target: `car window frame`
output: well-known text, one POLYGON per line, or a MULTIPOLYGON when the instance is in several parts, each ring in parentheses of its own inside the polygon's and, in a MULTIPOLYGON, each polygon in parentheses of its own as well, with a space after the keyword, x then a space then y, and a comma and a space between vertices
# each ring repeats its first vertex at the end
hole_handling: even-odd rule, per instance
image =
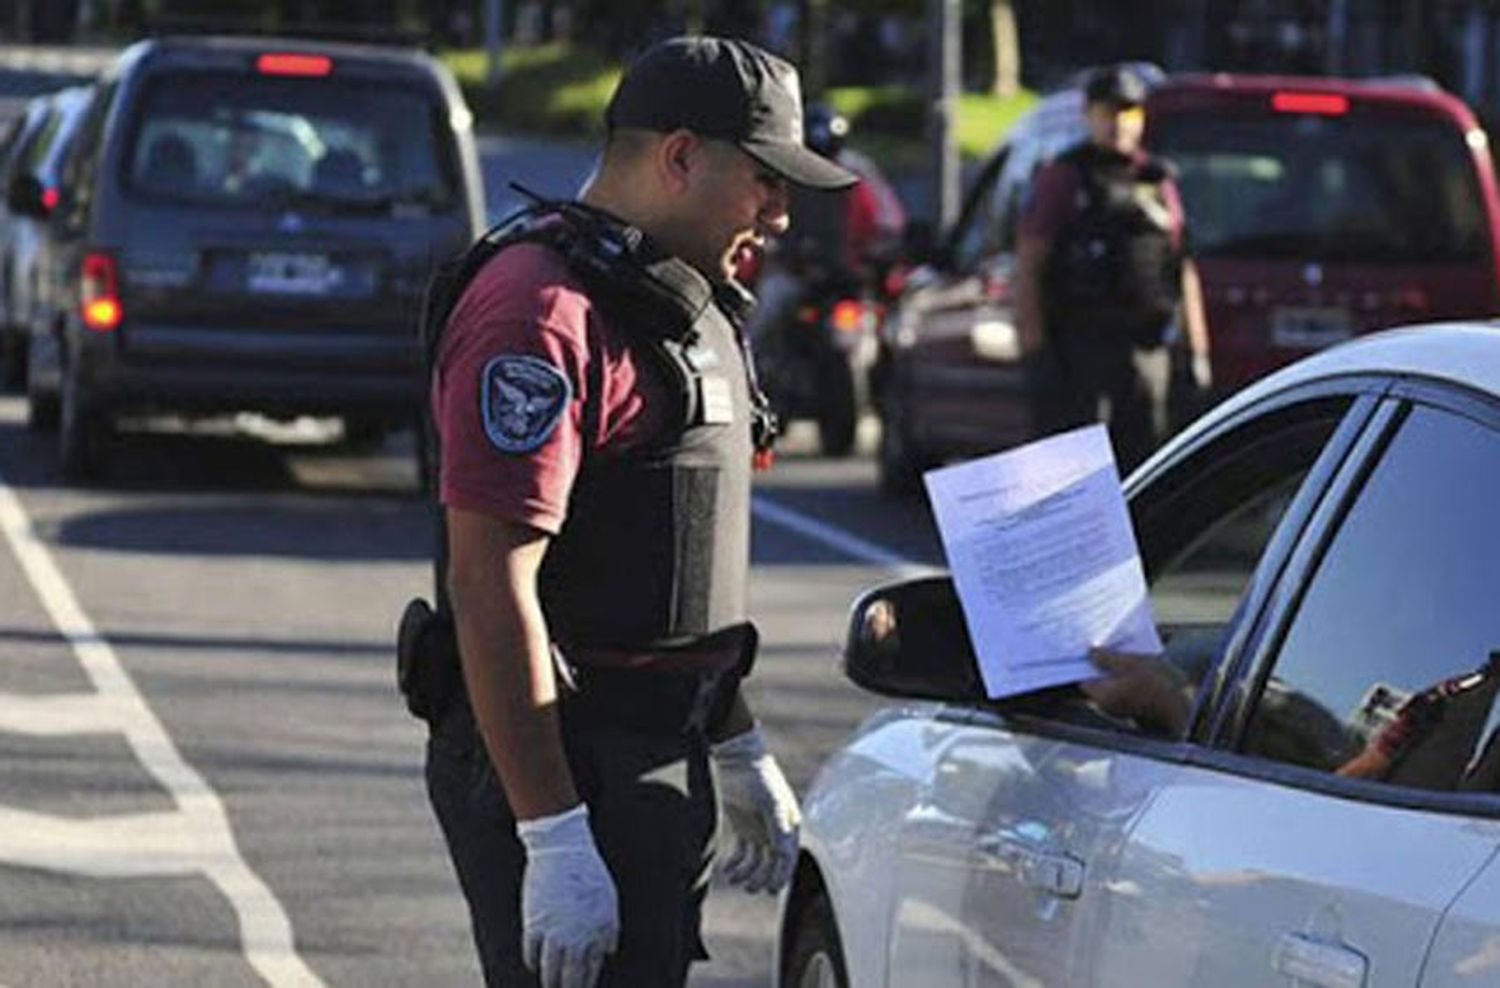
POLYGON ((941 255, 948 260, 955 273, 963 273, 958 249, 974 222, 985 222, 993 212, 983 206, 996 191, 995 187, 1013 150, 1014 142, 1008 141, 992 154, 970 186, 966 194, 957 219, 948 230, 942 240, 941 255))
POLYGON ((118 80, 108 79, 96 85, 77 127, 73 141, 58 169, 58 180, 62 193, 62 208, 56 212, 60 222, 72 229, 77 229, 89 214, 100 175, 99 167, 109 139, 110 124, 120 87, 118 80))
MULTIPOLYGON (((1199 691, 1187 730, 1181 739, 1100 724, 1096 726, 1049 717, 1045 709, 1065 694, 1069 687, 998 701, 964 703, 964 722, 1184 764, 1196 763, 1214 752, 1211 746, 1222 706, 1231 700, 1242 675, 1252 630, 1257 627, 1311 518, 1326 498, 1375 418, 1391 382, 1381 375, 1350 375, 1299 384, 1265 397, 1200 431, 1189 433, 1168 457, 1152 461, 1130 477, 1125 489, 1134 524, 1141 517, 1169 516, 1174 499, 1190 494, 1194 486, 1223 470, 1232 456, 1203 456, 1269 416, 1303 407, 1310 412, 1304 423, 1312 420, 1315 405, 1341 400, 1348 402, 1256 563, 1240 617, 1220 659, 1199 691)), ((1297 422, 1281 422, 1284 432, 1297 422)))
POLYGON ((1405 377, 1392 381, 1354 450, 1340 469, 1317 512, 1304 529, 1268 606, 1261 612, 1253 629, 1230 695, 1226 697, 1205 745, 1192 761, 1230 774, 1383 806, 1500 819, 1500 793, 1459 792, 1423 789, 1337 775, 1323 770, 1270 759, 1241 751, 1255 705, 1279 656, 1281 646, 1324 556, 1329 551, 1344 521, 1413 409, 1421 406, 1471 420, 1500 435, 1500 398, 1482 395, 1454 382, 1405 377))

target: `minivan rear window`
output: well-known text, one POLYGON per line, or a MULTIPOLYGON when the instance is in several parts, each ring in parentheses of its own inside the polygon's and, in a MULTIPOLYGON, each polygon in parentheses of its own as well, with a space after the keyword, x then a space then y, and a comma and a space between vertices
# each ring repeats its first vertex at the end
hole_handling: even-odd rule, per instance
POLYGON ((1382 117, 1355 113, 1339 116, 1284 114, 1246 117, 1202 112, 1157 115, 1150 139, 1154 151, 1176 164, 1194 255, 1206 256, 1413 264, 1479 261, 1488 256, 1490 235, 1472 156, 1461 129, 1450 123, 1382 117))
POLYGON ((175 72, 155 76, 141 102, 138 121, 122 159, 129 188, 149 197, 227 206, 290 207, 336 212, 376 212, 402 206, 451 207, 457 200, 451 149, 440 143, 440 106, 431 95, 396 85, 331 78, 290 78, 220 72, 175 72))

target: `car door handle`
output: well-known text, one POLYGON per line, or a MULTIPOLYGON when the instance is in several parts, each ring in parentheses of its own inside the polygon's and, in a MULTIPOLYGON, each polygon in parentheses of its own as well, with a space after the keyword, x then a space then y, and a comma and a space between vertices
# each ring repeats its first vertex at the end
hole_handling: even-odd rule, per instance
POLYGON ((1061 898, 1072 899, 1080 896, 1083 886, 1085 865, 1083 861, 1069 854, 1038 850, 1019 840, 998 834, 991 834, 980 837, 975 847, 981 854, 1007 865, 1022 885, 1040 890, 1061 898))
POLYGON ((1338 944, 1317 940, 1301 934, 1286 934, 1280 938, 1273 953, 1272 966, 1276 973, 1291 980, 1292 984, 1318 986, 1322 988, 1364 988, 1368 966, 1368 959, 1356 950, 1338 944))

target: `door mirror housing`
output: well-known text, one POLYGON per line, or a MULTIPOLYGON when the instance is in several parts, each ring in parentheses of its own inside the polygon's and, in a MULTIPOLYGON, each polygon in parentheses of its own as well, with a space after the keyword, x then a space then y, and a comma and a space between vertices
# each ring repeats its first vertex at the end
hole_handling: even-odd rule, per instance
POLYGON ((14 214, 37 219, 44 219, 50 211, 45 199, 45 191, 42 183, 36 176, 29 174, 21 174, 14 177, 7 191, 7 205, 14 214))
POLYGON ((863 593, 853 606, 844 653, 844 675, 860 687, 882 695, 903 698, 966 702, 983 701, 986 694, 952 577, 942 573, 878 586, 863 593))

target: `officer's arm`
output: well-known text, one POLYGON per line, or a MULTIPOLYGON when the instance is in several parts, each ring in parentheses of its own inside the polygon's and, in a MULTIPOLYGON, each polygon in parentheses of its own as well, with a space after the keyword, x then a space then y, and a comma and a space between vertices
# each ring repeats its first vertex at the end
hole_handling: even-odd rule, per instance
POLYGON ((1044 329, 1042 299, 1042 282, 1049 242, 1041 237, 1022 234, 1018 239, 1016 271, 1015 275, 1016 327, 1022 357, 1031 355, 1039 351, 1044 341, 1044 329))
POLYGON ((537 591, 537 576, 549 539, 542 531, 453 508, 447 510, 450 586, 465 682, 476 722, 513 812, 521 820, 558 813, 580 803, 563 751, 556 710, 557 692, 547 630, 537 591))
POLYGON ((1183 321, 1191 351, 1196 355, 1207 355, 1211 350, 1200 279, 1194 261, 1185 258, 1181 267, 1181 300, 1183 321))

